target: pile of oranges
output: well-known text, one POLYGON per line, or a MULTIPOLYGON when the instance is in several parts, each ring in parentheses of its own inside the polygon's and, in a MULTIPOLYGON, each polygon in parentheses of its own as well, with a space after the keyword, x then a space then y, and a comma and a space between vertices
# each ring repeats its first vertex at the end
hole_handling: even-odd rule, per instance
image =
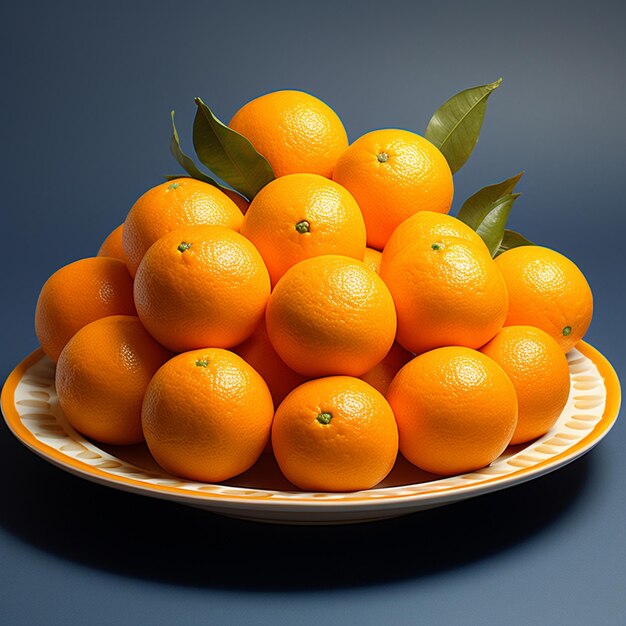
POLYGON ((235 192, 191 178, 172 179, 147 191, 134 203, 124 222, 107 237, 96 256, 71 263, 55 272, 43 286, 36 310, 36 333, 44 351, 56 364, 56 384, 60 405, 69 422, 86 437, 115 446, 145 442, 156 461, 169 473, 195 481, 222 482, 247 470, 264 454, 274 454, 281 471, 297 488, 320 491, 349 491, 372 488, 387 476, 400 452, 413 464, 436 475, 454 475, 487 466, 511 444, 525 443, 548 432, 568 400, 570 380, 566 354, 585 334, 592 316, 592 294, 582 272, 560 253, 534 245, 519 246, 493 257, 477 232, 449 214, 453 196, 453 176, 445 157, 432 143, 410 131, 390 129, 372 131, 349 144, 341 120, 325 103, 303 92, 281 91, 260 97, 240 108, 230 123, 270 164, 276 176, 249 201, 235 192))

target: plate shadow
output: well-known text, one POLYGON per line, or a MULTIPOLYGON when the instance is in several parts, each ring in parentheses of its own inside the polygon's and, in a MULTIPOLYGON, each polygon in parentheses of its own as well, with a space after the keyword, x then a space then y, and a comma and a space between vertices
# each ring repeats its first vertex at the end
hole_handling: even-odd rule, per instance
POLYGON ((0 482, 0 498, 3 503, 0 524, 16 538, 65 560, 125 576, 186 586, 254 591, 318 590, 380 584, 425 576, 463 566, 519 546, 530 537, 546 531, 579 502, 591 480, 596 451, 547 476, 514 487, 454 504, 385 521, 343 526, 289 526, 264 524, 231 519, 161 500, 143 497, 97 485, 58 470, 22 447, 5 428, 0 428, 0 467, 5 480, 0 482))

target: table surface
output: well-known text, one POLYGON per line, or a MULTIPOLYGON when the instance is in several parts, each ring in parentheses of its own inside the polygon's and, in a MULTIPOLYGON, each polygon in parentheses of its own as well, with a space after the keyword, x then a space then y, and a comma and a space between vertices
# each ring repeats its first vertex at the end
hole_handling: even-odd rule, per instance
MULTIPOLYGON (((626 231, 623 190, 626 47, 621 31, 626 13, 618 2, 584 3, 440 3, 416 8, 411 2, 292 5, 286 2, 244 3, 231 8, 214 3, 186 2, 182 6, 158 1, 114 9, 75 3, 31 3, 9 8, 2 43, 4 85, 3 110, 1 287, 3 295, 0 374, 4 378, 36 345, 32 319, 39 289, 51 271, 77 258, 91 256, 141 193, 178 169, 168 152, 170 108, 176 109, 179 132, 189 150, 194 96, 202 96, 225 121, 245 101, 267 91, 293 87, 317 94, 339 112, 352 139, 375 127, 400 127, 422 132, 433 110, 454 92, 504 76, 504 84, 491 98, 480 143, 467 166, 456 175, 454 212, 475 189, 526 170, 510 223, 534 241, 555 248, 573 259, 588 277, 595 296, 594 320, 586 339, 608 357, 620 376, 626 365, 624 338, 623 242, 626 231)), ((31 454, 0 424, 0 622, 7 624, 322 624, 527 624, 626 624, 626 429, 621 417, 604 442, 580 460, 542 479, 469 501, 384 522, 350 526, 307 527, 263 525, 223 518, 178 505, 108 489, 73 477, 31 454)))

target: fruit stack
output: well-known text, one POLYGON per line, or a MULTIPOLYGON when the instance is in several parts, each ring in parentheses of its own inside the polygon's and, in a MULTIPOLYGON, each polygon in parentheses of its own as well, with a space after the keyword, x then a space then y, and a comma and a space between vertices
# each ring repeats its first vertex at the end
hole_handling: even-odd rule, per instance
POLYGON ((133 204, 124 223, 108 235, 97 256, 73 262, 54 273, 44 285, 36 308, 36 332, 44 352, 56 363, 56 387, 61 408, 72 426, 89 438, 112 445, 146 443, 155 460, 170 474, 196 481, 221 483, 251 468, 262 454, 273 454, 283 475, 297 488, 316 491, 351 491, 372 488, 390 473, 399 452, 420 469, 443 476, 469 472, 490 464, 511 444, 522 444, 543 435, 553 426, 568 400, 570 380, 566 353, 584 336, 592 316, 592 296, 585 278, 573 263, 555 251, 535 245, 505 226, 521 174, 477 191, 452 218, 453 174, 464 164, 477 141, 488 97, 500 82, 463 91, 442 105, 432 118, 423 137, 407 130, 385 129, 367 133, 349 145, 343 125, 333 110, 315 97, 299 91, 277 91, 248 102, 225 126, 199 98, 192 136, 198 159, 220 183, 183 152, 175 125, 170 149, 186 172, 148 190, 133 204))

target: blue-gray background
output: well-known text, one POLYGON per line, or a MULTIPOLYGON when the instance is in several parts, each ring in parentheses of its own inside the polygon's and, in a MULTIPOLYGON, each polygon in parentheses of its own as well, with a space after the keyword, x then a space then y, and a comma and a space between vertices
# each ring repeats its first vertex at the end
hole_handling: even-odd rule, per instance
MULTIPOLYGON (((178 169, 168 153, 170 108, 176 109, 179 129, 188 148, 194 96, 202 96, 225 121, 245 102, 264 92, 282 88, 306 89, 329 103, 341 115, 351 139, 376 127, 403 127, 422 132, 435 108, 457 90, 505 77, 490 101, 481 140, 470 162, 456 177, 456 204, 478 188, 525 170, 511 224, 535 241, 557 248, 576 261, 592 284, 597 306, 588 338, 623 373, 624 358, 624 173, 626 77, 625 12, 618 2, 388 2, 211 2, 11 3, 2 15, 2 168, 1 207, 2 379, 36 344, 32 321, 38 291, 49 274, 63 264, 95 253, 106 233, 120 223, 137 196, 178 169)), ((604 442, 585 458, 539 481, 469 502, 384 523, 336 528, 283 528, 238 522, 84 483, 34 457, 0 426, 0 621, 6 624, 277 623, 413 624, 626 624, 625 427, 620 421, 604 442)))

